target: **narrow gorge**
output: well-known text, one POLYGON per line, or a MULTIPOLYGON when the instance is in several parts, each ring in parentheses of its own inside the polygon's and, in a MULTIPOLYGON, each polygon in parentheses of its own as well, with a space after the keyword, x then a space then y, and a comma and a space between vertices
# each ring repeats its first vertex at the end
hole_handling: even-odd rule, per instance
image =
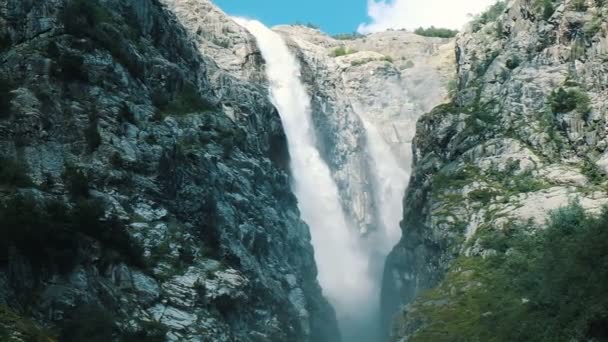
POLYGON ((227 14, 209 0, 0 0, 0 342, 158 342, 162 341, 225 342, 586 341, 607 341, 608 305, 603 295, 608 289, 608 120, 608 8, 603 0, 497 0, 458 31, 434 28, 330 36, 311 24, 268 26, 257 20, 227 14))

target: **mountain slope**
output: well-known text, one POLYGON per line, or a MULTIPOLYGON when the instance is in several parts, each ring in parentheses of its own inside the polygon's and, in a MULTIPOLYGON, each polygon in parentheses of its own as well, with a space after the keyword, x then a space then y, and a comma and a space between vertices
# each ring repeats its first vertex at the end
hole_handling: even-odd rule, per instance
POLYGON ((33 317, 63 341, 88 339, 91 335, 100 340, 130 340, 219 341, 338 341, 339 337, 333 310, 322 296, 317 280, 308 227, 302 222, 289 183, 286 143, 278 114, 269 101, 259 56, 255 54, 228 59, 232 45, 242 44, 255 51, 246 33, 208 2, 100 0, 38 1, 4 0, 0 2, 0 156, 0 219, 3 223, 0 262, 0 305, 10 313, 0 318, 0 326, 19 341, 14 316, 33 317), (213 18, 195 32, 183 12, 187 9, 213 18), (213 38, 217 28, 239 31, 220 42, 213 38))
MULTIPOLYGON (((509 317, 503 312, 496 312, 495 304, 500 302, 498 291, 488 297, 487 291, 496 291, 496 281, 507 274, 504 267, 510 255, 535 256, 517 241, 522 238, 529 248, 544 248, 531 242, 547 238, 542 228, 549 213, 576 200, 585 211, 597 214, 608 201, 606 190, 606 86, 607 27, 605 5, 600 1, 533 1, 515 0, 505 6, 497 5, 487 13, 475 19, 457 39, 458 87, 452 103, 437 107, 419 120, 414 144, 415 168, 404 203, 403 238, 387 259, 383 290, 383 318, 388 326, 395 312, 393 340, 510 340, 497 333, 490 337, 482 335, 484 319, 500 327, 509 317), (468 297, 470 307, 457 307, 468 297), (489 298, 493 302, 489 307, 482 301, 489 298)), ((523 297, 513 309, 542 304, 540 297, 523 297)), ((583 338, 587 327, 571 328, 571 338, 583 338)), ((515 286, 510 280, 500 286, 515 286)))

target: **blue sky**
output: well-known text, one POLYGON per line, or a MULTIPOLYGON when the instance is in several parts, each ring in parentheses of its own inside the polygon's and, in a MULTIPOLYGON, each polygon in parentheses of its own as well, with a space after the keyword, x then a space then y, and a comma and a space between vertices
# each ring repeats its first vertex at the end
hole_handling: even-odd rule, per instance
POLYGON ((331 34, 352 32, 358 30, 363 33, 383 31, 389 28, 399 29, 404 28, 411 29, 422 26, 426 27, 432 25, 460 29, 470 18, 470 14, 479 13, 496 0, 212 0, 228 14, 242 16, 260 20, 268 26, 272 26, 280 24, 292 24, 296 22, 306 23, 310 22, 321 27, 323 31, 331 34))
POLYGON ((268 26, 272 26, 280 24, 292 24, 298 21, 305 23, 310 22, 321 27, 323 31, 330 33, 352 32, 356 30, 359 24, 367 19, 367 5, 365 0, 213 0, 216 4, 229 14, 249 17, 260 20, 268 26))

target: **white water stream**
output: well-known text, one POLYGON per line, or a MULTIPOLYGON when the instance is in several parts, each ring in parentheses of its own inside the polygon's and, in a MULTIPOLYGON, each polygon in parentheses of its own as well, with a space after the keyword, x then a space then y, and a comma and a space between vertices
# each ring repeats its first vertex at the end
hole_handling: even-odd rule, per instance
POLYGON ((236 22, 247 29, 256 39, 266 64, 266 71, 270 86, 271 100, 279 112, 287 136, 293 179, 292 187, 297 198, 302 217, 310 228, 318 272, 318 279, 325 295, 335 308, 345 341, 376 342, 379 298, 379 291, 381 284, 381 269, 384 258, 400 237, 399 222, 401 216, 401 202, 408 176, 398 165, 388 146, 374 127, 364 120, 372 163, 380 218, 382 226, 373 238, 365 240, 359 235, 358 230, 350 226, 342 208, 338 188, 332 177, 330 169, 321 156, 316 146, 315 131, 311 115, 311 100, 301 80, 300 65, 281 36, 257 21, 235 18, 236 22))

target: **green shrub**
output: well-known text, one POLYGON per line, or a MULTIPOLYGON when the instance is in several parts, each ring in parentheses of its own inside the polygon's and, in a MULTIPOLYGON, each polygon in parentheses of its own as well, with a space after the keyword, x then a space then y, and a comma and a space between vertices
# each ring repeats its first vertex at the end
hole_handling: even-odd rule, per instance
POLYGON ((507 185, 507 188, 517 193, 526 193, 538 191, 546 188, 546 184, 541 180, 533 176, 531 172, 524 172, 520 174, 512 177, 510 185, 507 185))
POLYGON ((102 144, 102 139, 98 129, 98 123, 99 121, 97 113, 94 111, 89 117, 89 124, 85 131, 85 138, 88 146, 89 152, 93 152, 102 144))
POLYGON ((119 110, 118 115, 120 121, 123 122, 127 122, 131 124, 136 125, 137 123, 135 116, 135 115, 131 110, 126 102, 123 102, 119 110))
POLYGON ((468 196, 471 200, 480 202, 483 204, 488 204, 498 193, 495 191, 491 189, 483 188, 485 189, 477 189, 469 193, 468 196))
POLYGON ((415 63, 411 60, 407 60, 403 66, 403 69, 410 69, 414 67, 415 67, 415 63))
POLYGON ((4 305, 0 304, 0 341, 5 341, 9 342, 16 341, 13 336, 20 336, 19 341, 30 342, 46 342, 55 341, 54 336, 49 332, 39 327, 34 321, 19 314, 12 309, 4 305))
POLYGON ((20 187, 27 187, 33 184, 28 174, 28 168, 26 164, 16 159, 12 158, 2 157, 0 155, 0 184, 11 186, 20 187))
POLYGON ((559 89, 553 90, 549 97, 549 102, 551 109, 554 114, 561 113, 566 113, 575 110, 586 119, 591 110, 589 96, 581 90, 575 88, 566 90, 561 87, 559 89))
POLYGON ((586 56, 587 53, 586 44, 583 38, 578 37, 572 41, 570 49, 570 55, 571 61, 573 61, 579 59, 584 60, 586 56))
POLYGON ((546 20, 550 19, 554 13, 556 8, 555 1, 556 0, 535 0, 534 4, 537 11, 542 14, 543 19, 546 20))
POLYGON ((119 169, 123 167, 125 163, 119 152, 115 152, 111 155, 110 160, 110 162, 113 167, 117 169, 119 169))
POLYGON ((66 165, 65 169, 62 176, 63 179, 66 184, 66 188, 73 199, 89 198, 89 187, 90 181, 88 176, 86 172, 74 166, 66 165))
POLYGON ((583 31, 585 34, 585 36, 589 39, 596 35, 601 29, 602 22, 602 18, 599 16, 593 16, 595 17, 591 20, 585 23, 583 27, 583 31))
POLYGON ((122 333, 120 341, 123 342, 164 342, 168 329, 166 326, 159 322, 154 321, 152 322, 146 322, 142 323, 142 329, 138 331, 134 332, 126 333, 122 333))
MULTIPOLYGON (((112 256, 113 250, 127 262, 138 267, 144 267, 141 247, 132 240, 123 223, 115 217, 104 218, 105 211, 103 204, 96 200, 80 199, 70 208, 62 202, 53 200, 48 201, 36 199, 34 197, 18 195, 6 201, 0 205, 0 222, 4 223, 0 226, 0 260, 7 260, 9 249, 14 248, 35 267, 49 269, 53 272, 68 272, 81 260, 86 256, 81 255, 81 246, 89 244, 88 240, 93 239, 100 242, 105 252, 104 256, 112 256)), ((111 262, 116 261, 105 258, 102 262, 111 262)))
POLYGON ((213 105, 204 99, 202 97, 195 86, 190 83, 186 83, 185 85, 173 100, 164 104, 161 102, 156 104, 161 111, 161 115, 164 113, 177 115, 193 113, 198 113, 208 111, 215 109, 213 105))
POLYGON ((448 96, 449 94, 450 98, 454 98, 457 94, 459 89, 458 88, 458 80, 456 79, 450 79, 448 82, 447 86, 448 96))
POLYGON ((48 203, 46 208, 40 205, 34 198, 26 196, 16 196, 0 205, 0 219, 3 223, 0 228, 1 239, 0 244, 1 249, 0 260, 8 260, 8 251, 12 246, 35 267, 50 266, 54 271, 61 272, 70 271, 77 259, 78 242, 72 233, 68 232, 61 225, 67 216, 67 208, 54 203, 48 203))
POLYGON ((71 315, 71 317, 63 322, 60 327, 61 330, 60 341, 65 342, 80 342, 84 341, 95 342, 105 342, 113 340, 113 335, 116 329, 114 321, 114 316, 108 311, 100 306, 93 304, 85 304, 78 307, 71 315))
POLYGON ((351 66, 357 66, 364 65, 374 60, 370 58, 364 58, 366 59, 355 60, 351 62, 351 66))
POLYGON ((64 54, 60 54, 57 60, 53 63, 51 71, 51 75, 52 75, 66 82, 75 82, 79 81, 84 82, 88 82, 89 80, 88 72, 84 64, 84 57, 70 53, 66 53, 64 54))
POLYGON ((101 306, 97 304, 80 304, 68 317, 59 324, 60 336, 58 341, 65 342, 80 342, 84 341, 99 342, 115 341, 126 342, 164 342, 168 328, 159 322, 145 322, 141 323, 141 329, 133 332, 120 332, 116 323, 117 319, 114 314, 101 306))
POLYGON ((310 22, 304 23, 303 23, 299 21, 295 21, 297 22, 293 25, 300 26, 302 26, 313 29, 318 30, 321 28, 319 26, 315 24, 310 22))
POLYGON ((353 40, 365 37, 365 35, 363 35, 357 32, 352 32, 354 33, 345 33, 333 35, 332 38, 339 40, 353 40))
POLYGON ((54 41, 50 41, 47 46, 46 50, 47 56, 53 59, 59 58, 61 54, 60 50, 56 42, 54 41))
POLYGON ((78 37, 83 37, 90 34, 94 30, 101 24, 110 20, 111 16, 109 11, 99 4, 97 0, 68 0, 61 17, 67 33, 71 34, 78 37))
POLYGON ((495 257, 461 257, 451 266, 451 270, 439 286, 422 295, 422 300, 412 306, 413 320, 420 319, 427 323, 409 340, 416 341, 444 340, 438 336, 449 336, 451 341, 560 341, 605 340, 608 323, 608 299, 605 295, 608 291, 608 234, 608 211, 606 207, 598 217, 587 215, 578 203, 552 213, 545 229, 535 229, 535 233, 529 233, 529 228, 520 226, 498 231, 480 231, 477 235, 483 247, 493 249, 499 252, 495 257), (446 304, 439 305, 423 305, 429 302, 446 304))
POLYGON ((344 56, 347 55, 352 54, 357 52, 356 50, 349 48, 345 46, 342 46, 337 48, 332 51, 331 56, 336 57, 344 56))
POLYGON ((472 23, 472 27, 474 32, 479 31, 481 27, 489 23, 494 22, 503 14, 507 7, 507 2, 500 0, 491 6, 484 12, 474 17, 472 23))
POLYGON ((432 189, 435 194, 440 194, 444 189, 460 188, 472 182, 479 177, 480 169, 473 165, 466 165, 466 166, 452 170, 445 168, 439 172, 435 173, 432 180, 432 189))
POLYGON ((510 57, 509 58, 506 62, 506 67, 511 70, 513 70, 517 68, 521 63, 521 59, 516 55, 514 55, 510 57))
POLYGON ((414 30, 414 33, 421 36, 430 37, 451 38, 455 37, 458 33, 458 31, 445 28, 436 28, 435 26, 431 26, 427 28, 420 27, 414 30))
POLYGON ((572 0, 570 4, 575 11, 579 11, 582 12, 587 10, 587 7, 586 0, 572 0))
POLYGON ((121 17, 113 17, 111 12, 101 5, 98 0, 69 0, 62 14, 61 18, 67 33, 82 38, 86 37, 95 41, 99 47, 108 50, 117 61, 126 68, 133 77, 140 78, 144 76, 144 66, 138 62, 136 54, 133 54, 129 46, 128 41, 142 33, 135 18, 127 21, 121 17))
POLYGON ((604 175, 601 169, 593 162, 587 159, 585 159, 581 168, 582 173, 585 175, 592 184, 600 184, 604 179, 604 175))
POLYGON ((11 113, 11 103, 13 96, 11 93, 13 87, 10 82, 0 77, 0 119, 9 117, 11 113))

